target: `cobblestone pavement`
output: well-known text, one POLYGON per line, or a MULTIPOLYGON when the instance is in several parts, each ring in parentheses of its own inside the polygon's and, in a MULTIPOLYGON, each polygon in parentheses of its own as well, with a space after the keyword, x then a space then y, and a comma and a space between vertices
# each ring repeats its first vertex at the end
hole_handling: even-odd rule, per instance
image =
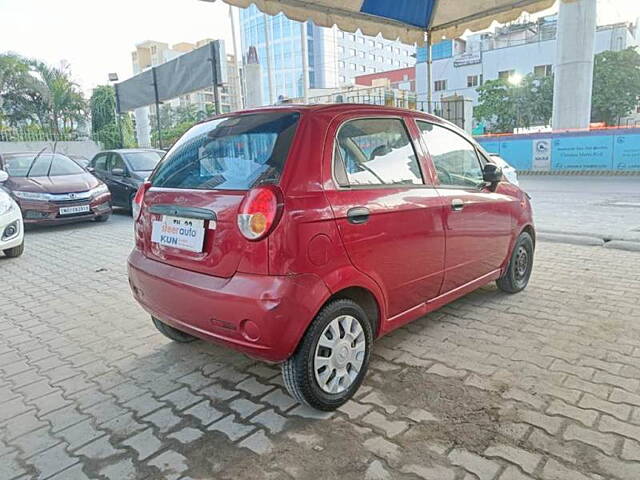
POLYGON ((338 479, 521 480, 535 478, 554 480, 612 479, 635 480, 640 479, 640 254, 632 252, 540 242, 532 282, 525 292, 509 297, 490 285, 378 341, 368 377, 356 400, 330 416, 298 406, 283 390, 278 369, 202 342, 186 345, 173 344, 156 332, 146 314, 131 299, 125 273, 125 258, 130 248, 131 226, 129 218, 117 214, 110 222, 34 231, 28 234, 25 256, 17 260, 0 259, 0 478, 75 480, 84 478, 117 479, 338 479))

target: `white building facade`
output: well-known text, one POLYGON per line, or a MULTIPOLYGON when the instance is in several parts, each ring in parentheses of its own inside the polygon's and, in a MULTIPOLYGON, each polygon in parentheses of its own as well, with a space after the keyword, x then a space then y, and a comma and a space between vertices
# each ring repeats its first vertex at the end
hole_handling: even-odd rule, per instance
MULTIPOLYGON (((432 97, 434 101, 454 95, 460 95, 473 100, 473 106, 477 104, 478 97, 477 88, 489 80, 533 73, 539 76, 547 76, 552 74, 556 53, 556 38, 557 16, 543 17, 535 22, 523 22, 498 28, 495 32, 473 34, 463 39, 447 40, 433 46, 432 79, 432 97)), ((622 23, 597 27, 595 43, 595 54, 609 50, 617 51, 640 44, 638 21, 634 24, 622 23)), ((418 49, 418 62, 416 66, 416 89, 419 101, 427 101, 427 64, 426 50, 418 49)))

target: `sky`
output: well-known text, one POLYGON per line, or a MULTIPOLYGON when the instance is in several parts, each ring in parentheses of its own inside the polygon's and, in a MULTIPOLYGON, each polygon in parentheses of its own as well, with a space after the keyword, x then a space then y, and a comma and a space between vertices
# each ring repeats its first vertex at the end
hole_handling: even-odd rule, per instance
MULTIPOLYGON (((25 56, 38 58, 54 66, 65 60, 70 64, 74 80, 79 83, 88 96, 95 85, 106 84, 108 72, 117 72, 121 81, 132 75, 131 54, 136 44, 146 40, 155 40, 172 44, 184 41, 193 42, 204 38, 225 39, 227 52, 232 52, 231 31, 227 5, 220 1, 213 3, 193 0, 0 0, 0 52, 11 51, 25 56)), ((640 15, 640 0, 598 0, 598 23, 603 24, 621 21, 635 21, 640 15)))

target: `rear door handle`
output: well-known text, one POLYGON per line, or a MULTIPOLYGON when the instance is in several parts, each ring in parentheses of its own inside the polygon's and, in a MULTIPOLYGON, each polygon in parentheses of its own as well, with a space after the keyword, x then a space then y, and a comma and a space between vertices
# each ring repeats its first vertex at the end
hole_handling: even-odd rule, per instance
POLYGON ((463 210, 464 206, 464 204, 463 200, 459 199, 453 199, 451 202, 451 207, 453 211, 459 211, 463 210))
POLYGON ((347 215, 347 219, 350 223, 355 224, 361 224, 365 223, 369 220, 370 212, 368 208, 364 207, 355 207, 348 210, 347 215))

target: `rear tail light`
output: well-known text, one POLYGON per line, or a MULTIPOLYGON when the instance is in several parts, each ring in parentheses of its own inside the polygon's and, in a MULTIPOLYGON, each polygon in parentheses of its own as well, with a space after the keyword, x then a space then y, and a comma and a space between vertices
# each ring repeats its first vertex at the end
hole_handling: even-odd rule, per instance
POLYGON ((243 236, 249 240, 258 240, 268 235, 278 222, 281 211, 282 204, 280 191, 276 187, 271 186, 254 188, 248 192, 240 206, 237 221, 238 227, 243 236))
POLYGON ((145 181, 138 189, 135 195, 131 206, 132 210, 132 215, 134 222, 137 221, 140 215, 141 211, 142 202, 145 194, 147 190, 151 187, 151 182, 145 181))

